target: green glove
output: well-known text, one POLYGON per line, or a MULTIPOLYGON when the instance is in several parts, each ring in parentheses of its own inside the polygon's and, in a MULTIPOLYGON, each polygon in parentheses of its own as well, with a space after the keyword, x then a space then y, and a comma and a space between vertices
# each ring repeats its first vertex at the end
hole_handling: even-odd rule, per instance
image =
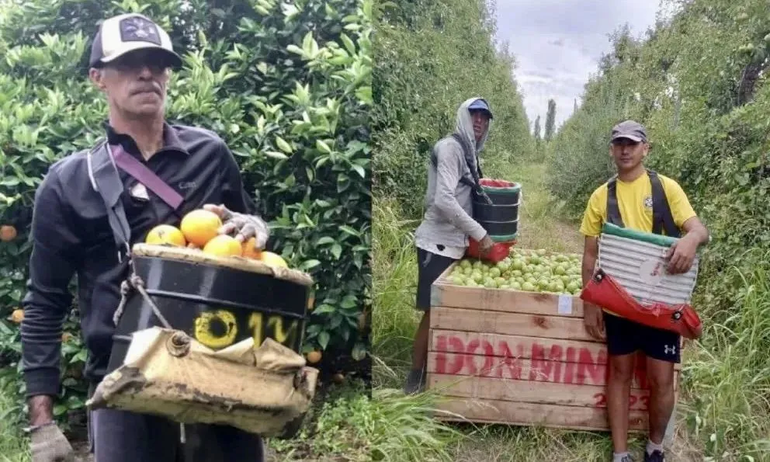
POLYGON ((50 424, 36 428, 30 432, 31 446, 32 462, 70 462, 74 461, 74 453, 71 445, 56 424, 50 424))

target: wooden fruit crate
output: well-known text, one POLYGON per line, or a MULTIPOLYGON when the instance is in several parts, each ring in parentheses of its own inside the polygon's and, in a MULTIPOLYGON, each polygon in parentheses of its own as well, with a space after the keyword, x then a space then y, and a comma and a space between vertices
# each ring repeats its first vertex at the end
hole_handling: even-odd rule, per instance
MULTIPOLYGON (((605 387, 608 375, 607 351, 604 342, 597 341, 586 332, 583 322, 583 302, 576 296, 452 285, 447 279, 456 264, 446 270, 432 285, 427 387, 443 396, 438 407, 437 419, 448 420, 540 426, 581 430, 609 431, 605 387)), ((640 353, 634 375, 629 403, 629 430, 637 432, 646 431, 648 423, 648 403, 649 397, 644 358, 640 353)), ((675 386, 677 399, 680 366, 675 367, 675 386)))

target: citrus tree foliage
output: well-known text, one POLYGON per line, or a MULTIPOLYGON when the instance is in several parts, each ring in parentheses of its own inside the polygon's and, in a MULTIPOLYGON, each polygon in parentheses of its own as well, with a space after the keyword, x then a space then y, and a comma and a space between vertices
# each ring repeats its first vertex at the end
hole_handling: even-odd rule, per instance
MULTIPOLYGON (((315 307, 306 330, 306 350, 331 348, 360 360, 366 355, 366 339, 359 327, 359 317, 368 305, 369 267, 370 179, 368 114, 371 109, 371 0, 123 0, 5 0, 0 11, 0 222, 18 229, 18 239, 0 244, 0 316, 7 317, 24 296, 30 246, 27 240, 35 189, 51 163, 73 152, 91 146, 102 134, 107 107, 102 95, 87 81, 87 64, 91 39, 101 19, 124 12, 142 12, 166 27, 185 62, 183 69, 171 77, 167 118, 172 122, 196 125, 216 131, 227 143, 240 163, 247 186, 274 230, 269 247, 284 256, 291 266, 308 271, 315 278, 315 307)), ((67 325, 71 336, 65 343, 65 394, 77 387, 84 356, 74 316, 67 325)), ((18 366, 19 338, 16 326, 0 320, 0 366, 8 370, 18 366)), ((81 402, 74 395, 75 408, 81 402)))
POLYGON ((695 401, 693 412, 698 418, 708 455, 725 460, 739 460, 739 454, 762 454, 755 444, 770 431, 766 398, 770 383, 770 363, 765 352, 770 351, 770 326, 754 325, 752 335, 739 333, 738 324, 748 313, 738 312, 753 297, 768 300, 768 289, 750 285, 740 275, 768 269, 766 256, 770 246, 770 171, 767 154, 770 149, 770 85, 766 84, 770 53, 770 17, 765 0, 695 0, 663 3, 674 14, 662 21, 642 39, 635 39, 622 29, 613 37, 613 51, 601 61, 600 72, 585 88, 584 103, 564 125, 553 142, 551 153, 552 192, 568 203, 575 217, 581 214, 591 192, 615 172, 609 158, 608 141, 612 124, 629 117, 646 124, 652 145, 648 166, 680 182, 714 239, 702 253, 701 271, 694 303, 705 323, 703 346, 714 359, 752 338, 757 342, 740 351, 758 358, 746 372, 754 378, 740 386, 765 396, 765 400, 729 403, 733 408, 718 417, 709 413, 711 394, 717 393, 705 369, 692 368, 692 374, 702 370, 704 375, 682 382, 695 401))
POLYGON ((454 131, 457 107, 468 98, 480 95, 489 101, 495 116, 485 152, 481 156, 485 175, 494 176, 494 163, 512 162, 518 156, 531 153, 533 148, 528 122, 513 74, 515 60, 505 47, 495 48, 493 18, 489 8, 495 5, 481 0, 413 0, 383 3, 377 26, 375 78, 374 83, 375 113, 372 121, 375 151, 375 198, 386 197, 398 199, 409 218, 419 218, 426 181, 427 162, 431 148, 440 138, 454 131))

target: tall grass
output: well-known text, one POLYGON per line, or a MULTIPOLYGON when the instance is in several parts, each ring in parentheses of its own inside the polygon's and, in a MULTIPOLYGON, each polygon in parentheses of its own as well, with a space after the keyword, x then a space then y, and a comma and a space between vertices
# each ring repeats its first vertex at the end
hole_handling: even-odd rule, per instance
POLYGON ((713 313, 706 307, 702 314, 705 327, 702 341, 695 346, 693 354, 683 365, 684 392, 688 403, 686 408, 695 436, 713 454, 721 454, 723 461, 770 461, 770 252, 758 258, 754 257, 758 264, 748 275, 735 268, 730 270, 743 284, 729 313, 713 313))
POLYGON ((420 314, 414 309, 417 278, 416 250, 413 243, 413 231, 420 222, 413 220, 402 220, 396 200, 375 197, 373 204, 373 289, 372 350, 374 354, 373 374, 374 386, 398 386, 405 376, 411 361, 412 342, 420 314))

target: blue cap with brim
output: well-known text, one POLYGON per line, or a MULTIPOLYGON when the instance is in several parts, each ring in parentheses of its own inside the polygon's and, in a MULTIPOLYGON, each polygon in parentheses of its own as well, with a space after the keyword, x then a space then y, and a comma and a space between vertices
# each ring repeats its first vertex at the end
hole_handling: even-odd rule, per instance
POLYGON ((490 119, 493 119, 493 116, 488 104, 484 99, 477 99, 469 105, 468 109, 469 111, 476 110, 483 110, 488 114, 490 119))

